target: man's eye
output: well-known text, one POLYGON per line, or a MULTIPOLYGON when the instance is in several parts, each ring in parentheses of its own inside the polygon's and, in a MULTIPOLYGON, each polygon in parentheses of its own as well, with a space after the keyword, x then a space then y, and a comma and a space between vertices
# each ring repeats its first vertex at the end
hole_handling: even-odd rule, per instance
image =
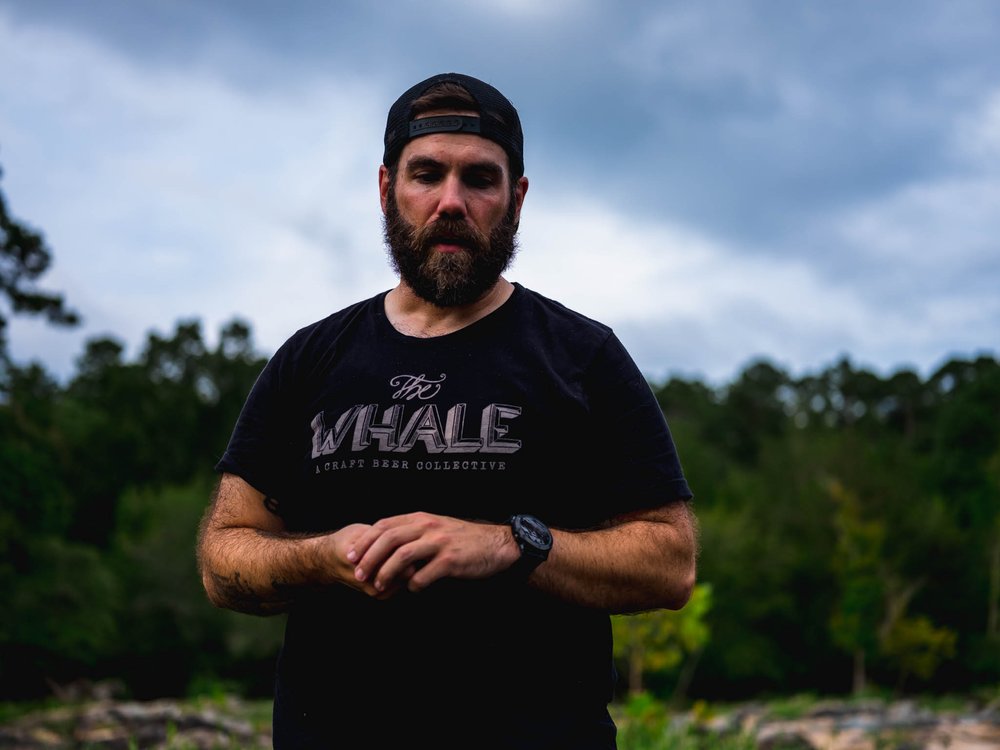
POLYGON ((438 177, 437 173, 427 172, 415 173, 414 178, 415 180, 422 183, 429 184, 437 181, 438 177))
POLYGON ((467 178, 467 182, 471 187, 483 189, 491 187, 495 184, 495 178, 491 175, 472 175, 467 178))

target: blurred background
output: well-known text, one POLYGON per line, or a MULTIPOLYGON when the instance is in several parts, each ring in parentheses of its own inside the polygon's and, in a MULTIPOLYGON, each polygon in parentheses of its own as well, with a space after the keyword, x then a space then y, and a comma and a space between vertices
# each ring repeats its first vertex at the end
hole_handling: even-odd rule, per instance
POLYGON ((684 612, 616 620, 623 693, 645 690, 682 700, 720 700, 795 693, 972 692, 1000 682, 1000 60, 1000 6, 985 0, 814 3, 752 0, 702 3, 589 0, 389 3, 0 0, 0 346, 0 701, 43 697, 81 679, 119 679, 130 696, 185 695, 220 689, 267 696, 282 622, 214 610, 204 599, 194 567, 194 533, 215 481, 212 471, 245 396, 266 358, 294 329, 395 284, 383 250, 376 180, 386 111, 401 91, 429 75, 454 69, 500 87, 521 112, 529 188, 521 224, 520 252, 507 276, 613 326, 651 382, 674 431, 702 522, 701 586, 684 612))

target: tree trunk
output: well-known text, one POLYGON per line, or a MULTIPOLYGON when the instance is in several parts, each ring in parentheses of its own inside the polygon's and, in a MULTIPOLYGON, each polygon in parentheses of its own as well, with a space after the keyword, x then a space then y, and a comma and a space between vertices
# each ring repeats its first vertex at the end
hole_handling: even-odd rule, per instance
POLYGON ((698 648, 688 656, 681 669, 671 700, 671 705, 677 708, 682 705, 686 698, 688 689, 694 676, 697 665, 704 650, 703 646, 698 648))
POLYGON ((864 650, 859 648, 855 650, 853 664, 853 694, 858 697, 865 691, 866 687, 865 660, 865 655, 864 650))
POLYGON ((994 538, 990 558, 989 593, 987 624, 987 637, 994 638, 1000 636, 1000 602, 1000 523, 997 523, 997 535, 994 538))
POLYGON ((633 649, 630 654, 629 663, 629 671, 628 690, 630 694, 637 694, 641 692, 643 688, 643 655, 641 649, 633 649))

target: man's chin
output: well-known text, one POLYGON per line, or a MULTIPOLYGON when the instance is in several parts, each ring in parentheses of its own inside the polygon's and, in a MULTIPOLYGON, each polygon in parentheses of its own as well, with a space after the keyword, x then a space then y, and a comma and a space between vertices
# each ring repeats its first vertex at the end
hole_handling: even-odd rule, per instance
POLYGON ((419 297, 437 306, 446 308, 471 304, 481 298, 496 281, 496 279, 489 282, 482 280, 471 282, 467 279, 452 278, 448 279, 438 277, 435 282, 425 278, 412 280, 409 284, 419 297))

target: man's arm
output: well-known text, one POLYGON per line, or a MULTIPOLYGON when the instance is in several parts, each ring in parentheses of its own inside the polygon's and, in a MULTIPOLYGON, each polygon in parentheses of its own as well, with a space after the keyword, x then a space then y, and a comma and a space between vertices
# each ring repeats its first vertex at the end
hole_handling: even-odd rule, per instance
POLYGON ((657 609, 681 609, 687 602, 696 583, 697 523, 689 502, 676 501, 665 506, 618 516, 604 528, 592 531, 570 532, 553 529, 553 546, 548 558, 535 571, 529 582, 539 589, 574 603, 602 609, 614 613, 631 613, 657 609))
MULTIPOLYGON (((620 515, 600 529, 584 531, 552 530, 554 541, 550 556, 532 573, 528 584, 566 601, 615 613, 637 612, 655 609, 680 609, 689 599, 696 579, 697 534, 696 521, 689 502, 677 501, 658 508, 620 515)), ((347 560, 356 562, 355 577, 381 591, 405 584, 412 591, 418 591, 445 577, 482 578, 503 573, 521 554, 508 526, 473 522, 425 513, 414 513, 382 519, 356 536, 346 551, 347 560)))
POLYGON ((361 524, 352 525, 331 533, 316 535, 297 535, 288 533, 273 501, 236 475, 223 474, 209 508, 202 519, 197 539, 197 559, 204 587, 211 602, 217 606, 251 614, 270 615, 286 611, 298 593, 335 584, 347 584, 372 596, 383 595, 355 578, 352 564, 346 560, 345 553, 355 537, 369 527, 361 524))

